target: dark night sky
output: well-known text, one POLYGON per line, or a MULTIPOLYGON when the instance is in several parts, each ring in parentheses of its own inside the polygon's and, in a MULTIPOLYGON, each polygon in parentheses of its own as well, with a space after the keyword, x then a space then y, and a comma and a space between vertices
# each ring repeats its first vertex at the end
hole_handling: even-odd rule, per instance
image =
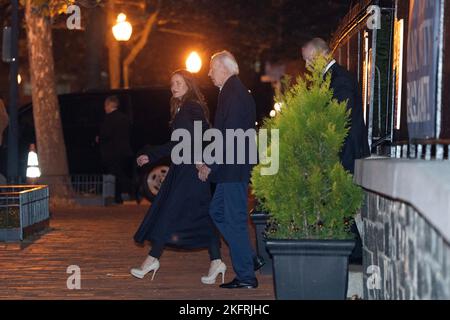
POLYGON ((217 50, 228 49, 236 55, 243 71, 243 76, 248 82, 257 78, 252 71, 256 61, 263 62, 269 60, 273 62, 289 60, 299 60, 299 49, 303 43, 312 37, 318 36, 329 39, 342 18, 350 8, 351 0, 282 0, 250 0, 246 1, 236 0, 219 1, 211 0, 165 0, 166 6, 162 8, 161 16, 167 19, 163 26, 175 29, 179 29, 203 34, 207 37, 203 39, 176 36, 156 31, 145 49, 146 53, 141 54, 134 64, 140 68, 155 70, 153 73, 137 73, 133 83, 144 85, 149 82, 158 83, 161 74, 170 74, 170 71, 183 66, 186 54, 191 48, 199 50, 207 61, 210 54, 217 50))
MULTIPOLYGON (((273 62, 291 60, 295 64, 302 64, 299 55, 299 47, 311 37, 320 36, 328 39, 350 7, 352 0, 227 0, 223 1, 211 0, 163 0, 158 25, 153 29, 148 42, 131 67, 131 85, 139 86, 167 85, 169 75, 173 70, 183 67, 187 53, 193 49, 198 50, 204 60, 204 67, 200 75, 204 82, 208 82, 206 75, 209 55, 218 50, 227 49, 235 54, 241 66, 241 75, 249 85, 260 77, 255 71, 255 63, 269 61, 273 62), (204 38, 174 35, 163 31, 165 29, 179 30, 199 34, 204 38)), ((64 22, 54 29, 54 51, 57 81, 61 83, 69 82, 73 91, 83 90, 86 82, 87 38, 92 34, 96 34, 101 43, 107 29, 101 29, 78 31, 70 31, 64 28, 64 22)), ((136 6, 144 0, 118 0, 120 5, 117 9, 126 12, 136 33, 142 28, 147 12, 152 10, 151 6, 146 8, 136 6)), ((25 80, 27 79, 27 55, 24 29, 21 33, 21 71, 25 80)), ((99 72, 107 76, 108 70, 106 42, 98 52, 101 63, 99 72)), ((98 10, 99 14, 93 19, 104 19, 104 8, 82 8, 82 25, 91 17, 92 10, 98 10)), ((0 92, 7 92, 7 80, 8 66, 0 62, 0 92)), ((4 10, 0 13, 1 25, 5 25, 9 14, 4 10)), ((109 81, 104 77, 100 87, 106 87, 109 81)), ((155 0, 147 0, 148 4, 155 0)))

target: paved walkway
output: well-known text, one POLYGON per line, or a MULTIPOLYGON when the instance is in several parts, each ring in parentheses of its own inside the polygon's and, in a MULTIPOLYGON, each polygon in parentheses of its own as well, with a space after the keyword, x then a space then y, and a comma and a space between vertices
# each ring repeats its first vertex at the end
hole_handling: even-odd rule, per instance
MULTIPOLYGON (((131 266, 139 266, 149 249, 136 246, 131 239, 149 205, 126 204, 121 206, 107 207, 92 207, 58 210, 53 213, 50 230, 33 239, 26 240, 21 244, 8 244, 0 243, 0 299, 195 299, 274 299, 272 277, 259 275, 260 288, 253 290, 232 290, 222 289, 215 285, 203 285, 199 278, 208 271, 209 264, 207 251, 184 252, 167 250, 161 258, 161 266, 153 282, 148 276, 142 280, 134 278, 128 273, 131 266), (68 290, 66 284, 69 276, 66 272, 69 265, 78 265, 81 269, 81 290, 68 290)), ((226 244, 222 250, 228 269, 225 281, 230 281, 234 276, 226 244)))

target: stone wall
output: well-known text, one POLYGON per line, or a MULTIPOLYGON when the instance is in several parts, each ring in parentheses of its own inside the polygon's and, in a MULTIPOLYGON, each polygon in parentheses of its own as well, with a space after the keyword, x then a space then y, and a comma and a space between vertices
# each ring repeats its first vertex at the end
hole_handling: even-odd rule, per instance
POLYGON ((434 227, 411 205, 370 192, 366 192, 365 204, 361 213, 363 230, 360 230, 363 241, 364 288, 364 299, 450 299, 450 245, 434 227))

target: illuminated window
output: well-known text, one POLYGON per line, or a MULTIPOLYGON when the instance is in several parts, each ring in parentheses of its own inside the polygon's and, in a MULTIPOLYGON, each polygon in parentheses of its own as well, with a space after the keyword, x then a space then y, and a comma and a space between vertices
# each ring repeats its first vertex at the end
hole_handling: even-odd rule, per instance
POLYGON ((370 58, 369 39, 369 34, 366 30, 364 33, 364 46, 363 50, 364 50, 363 72, 363 111, 364 119, 365 123, 367 123, 366 118, 366 114, 367 106, 370 100, 369 93, 369 84, 370 66, 370 62, 371 58, 370 58))
POLYGON ((393 64, 393 68, 395 79, 395 91, 393 94, 395 95, 394 116, 394 128, 398 130, 400 129, 401 106, 402 96, 402 79, 403 57, 403 49, 404 41, 403 37, 404 33, 404 20, 402 19, 400 20, 396 20, 394 26, 394 49, 393 64))

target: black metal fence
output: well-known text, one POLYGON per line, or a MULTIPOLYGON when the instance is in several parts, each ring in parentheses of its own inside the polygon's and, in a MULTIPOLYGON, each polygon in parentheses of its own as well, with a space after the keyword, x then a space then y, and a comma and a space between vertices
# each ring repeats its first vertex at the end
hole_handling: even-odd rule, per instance
POLYGON ((70 184, 74 193, 74 197, 77 202, 82 205, 106 205, 112 203, 114 199, 115 187, 115 177, 111 175, 72 175, 70 178, 70 184))
POLYGON ((54 189, 64 187, 70 191, 74 200, 81 205, 107 205, 114 202, 115 181, 115 177, 111 175, 99 175, 77 174, 79 175, 61 176, 46 176, 44 180, 37 179, 35 180, 28 180, 23 177, 14 178, 7 181, 11 184, 44 184, 49 185, 50 196, 54 189))

